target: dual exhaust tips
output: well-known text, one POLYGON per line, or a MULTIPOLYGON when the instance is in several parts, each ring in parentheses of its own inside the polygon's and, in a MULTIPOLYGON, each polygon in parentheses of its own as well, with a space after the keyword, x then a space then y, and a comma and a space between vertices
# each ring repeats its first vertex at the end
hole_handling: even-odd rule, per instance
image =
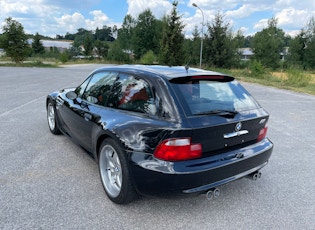
POLYGON ((221 192, 219 188, 213 188, 215 189, 211 189, 206 192, 206 196, 207 200, 212 200, 213 198, 217 198, 219 197, 221 192))
MULTIPOLYGON (((206 192, 206 196, 207 200, 211 200, 215 198, 218 198, 220 196, 221 192, 219 188, 213 188, 211 189, 206 192)), ((254 172, 246 176, 246 177, 255 181, 261 178, 262 173, 258 171, 254 172)))
POLYGON ((262 173, 258 171, 255 172, 250 174, 246 176, 248 178, 256 181, 257 180, 261 178, 262 173))

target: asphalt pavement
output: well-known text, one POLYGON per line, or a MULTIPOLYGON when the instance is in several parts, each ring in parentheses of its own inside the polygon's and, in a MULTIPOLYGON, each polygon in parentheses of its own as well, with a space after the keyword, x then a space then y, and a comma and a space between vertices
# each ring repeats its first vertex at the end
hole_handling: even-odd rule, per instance
POLYGON ((315 148, 314 130, 315 126, 315 96, 303 94, 247 83, 242 83, 270 114, 268 135, 275 145, 274 151, 269 163, 262 171, 262 178, 257 181, 242 179, 220 187, 221 196, 209 202, 204 195, 189 197, 144 197, 128 205, 115 205, 106 196, 100 181, 97 164, 88 154, 63 135, 55 136, 50 133, 47 125, 45 103, 46 95, 55 90, 79 85, 97 65, 75 65, 62 68, 36 68, 0 67, 0 229, 199 229, 315 229, 315 162, 314 158, 315 148))

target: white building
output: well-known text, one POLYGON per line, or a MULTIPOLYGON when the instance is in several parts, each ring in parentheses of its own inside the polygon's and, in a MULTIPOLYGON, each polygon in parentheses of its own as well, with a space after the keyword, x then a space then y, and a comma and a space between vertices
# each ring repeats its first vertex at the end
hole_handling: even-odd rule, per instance
MULTIPOLYGON (((63 51, 70 48, 72 45, 73 41, 69 41, 53 40, 40 40, 42 43, 45 49, 48 50, 51 48, 56 48, 60 51, 63 51)), ((33 41, 33 39, 29 39, 28 41, 29 45, 32 45, 33 41)))

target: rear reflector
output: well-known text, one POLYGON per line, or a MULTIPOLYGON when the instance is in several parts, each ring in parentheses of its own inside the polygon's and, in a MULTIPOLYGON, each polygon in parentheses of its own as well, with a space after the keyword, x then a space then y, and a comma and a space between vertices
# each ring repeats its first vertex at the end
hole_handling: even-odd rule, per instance
POLYGON ((197 143, 198 144, 192 144, 190 138, 174 138, 170 139, 167 139, 161 142, 156 149, 154 153, 154 156, 159 159, 169 161, 178 161, 192 159, 201 157, 202 153, 202 148, 201 144, 197 143))

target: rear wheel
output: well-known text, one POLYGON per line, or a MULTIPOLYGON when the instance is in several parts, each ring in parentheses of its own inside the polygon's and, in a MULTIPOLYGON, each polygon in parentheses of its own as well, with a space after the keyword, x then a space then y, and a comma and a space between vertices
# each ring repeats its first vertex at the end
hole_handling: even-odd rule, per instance
POLYGON ((101 146, 99 154, 99 168, 101 180, 106 193, 110 200, 118 204, 125 204, 130 202, 134 200, 137 196, 136 192, 133 185, 128 163, 125 154, 122 150, 120 146, 112 139, 109 138, 104 140, 101 146))
POLYGON ((47 119, 49 128, 52 133, 56 135, 56 134, 60 134, 60 131, 57 124, 56 119, 56 112, 55 107, 51 101, 49 101, 47 107, 47 119))

